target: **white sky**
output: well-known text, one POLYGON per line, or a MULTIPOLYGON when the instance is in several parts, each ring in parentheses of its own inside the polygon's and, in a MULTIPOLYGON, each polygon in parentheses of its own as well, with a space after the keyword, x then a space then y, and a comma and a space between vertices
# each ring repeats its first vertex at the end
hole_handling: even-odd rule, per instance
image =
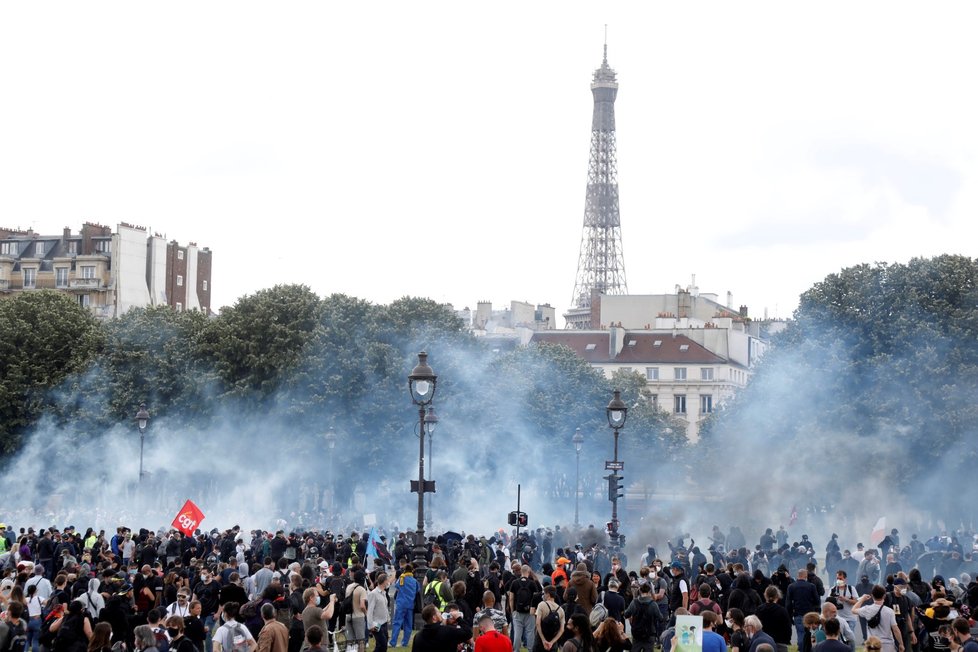
POLYGON ((320 294, 342 292, 383 303, 408 293, 473 308, 477 300, 548 302, 564 311, 573 291, 583 214, 591 110, 590 77, 600 62, 603 26, 608 23, 610 64, 618 71, 618 162, 626 272, 631 293, 667 292, 696 274, 699 288, 750 306, 752 315, 790 316, 800 292, 843 265, 942 253, 976 254, 978 203, 978 93, 976 83, 978 5, 973 3, 545 2, 71 2, 0 4, 0 224, 56 233, 90 220, 112 225, 125 220, 213 249, 215 307, 274 283, 305 282, 320 294))

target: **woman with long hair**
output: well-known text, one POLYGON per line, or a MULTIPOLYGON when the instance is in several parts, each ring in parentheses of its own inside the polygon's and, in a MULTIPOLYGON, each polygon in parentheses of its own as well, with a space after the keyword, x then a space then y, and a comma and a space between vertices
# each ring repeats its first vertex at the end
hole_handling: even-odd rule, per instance
POLYGON ((105 622, 101 622, 95 625, 92 631, 92 635, 88 645, 87 652, 110 652, 112 645, 112 626, 105 622))
POLYGON ((575 613, 567 624, 567 627, 573 637, 562 645, 561 652, 597 652, 588 617, 587 615, 575 613))
POLYGON ((184 619, 179 616, 170 616, 166 621, 166 628, 168 636, 170 637, 169 648, 172 652, 196 652, 196 648, 193 642, 184 636, 185 628, 184 619))
POLYGON ((614 618, 609 616, 602 622, 594 632, 594 637, 595 643, 599 652, 620 652, 632 649, 632 642, 624 635, 624 625, 614 618))

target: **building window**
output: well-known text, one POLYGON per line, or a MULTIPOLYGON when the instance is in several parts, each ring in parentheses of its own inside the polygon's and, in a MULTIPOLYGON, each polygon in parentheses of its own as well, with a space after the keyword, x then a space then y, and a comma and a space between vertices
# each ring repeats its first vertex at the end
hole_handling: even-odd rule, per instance
POLYGON ((89 307, 91 304, 91 296, 87 294, 83 294, 78 296, 79 304, 83 307, 89 307))
POLYGON ((184 260, 184 251, 182 250, 178 250, 177 253, 177 259, 180 260, 184 260))
POLYGON ((596 344, 592 343, 590 343, 586 345, 585 350, 588 351, 592 351, 596 349, 596 344))
POLYGON ((0 244, 0 255, 4 255, 15 256, 18 254, 18 248, 16 242, 4 242, 0 244))
POLYGON ((83 279, 95 279, 95 266, 82 266, 81 269, 83 279))
POLYGON ((207 280, 203 280, 202 283, 202 289, 205 293, 208 289, 208 282, 207 280))
POLYGON ((706 381, 710 381, 714 380, 714 368, 701 368, 701 379, 706 381))
POLYGON ((708 414, 712 413, 713 409, 713 399, 712 395, 700 395, 700 414, 708 414))
POLYGON ((180 302, 176 302, 175 307, 175 308, 177 312, 181 312, 183 308, 183 304, 180 302))
POLYGON ((43 242, 35 242, 35 257, 39 258, 43 258, 45 249, 43 242))
POLYGON ((647 380, 655 381, 659 380, 659 367, 646 367, 646 374, 647 380))
POLYGON ((683 367, 675 367, 674 370, 674 380, 687 380, 687 368, 683 367))
POLYGON ((662 345, 662 340, 656 340, 653 342, 653 346, 656 347, 661 347, 662 345))
POLYGON ((177 275, 176 280, 176 284, 179 288, 183 286, 183 276, 181 275, 177 275))
POLYGON ((674 412, 678 414, 686 414, 686 395, 674 395, 674 412))
POLYGON ((689 347, 689 345, 687 344, 683 344, 681 345, 680 346, 680 350, 681 352, 685 352, 688 351, 689 347))
POLYGON ((98 252, 107 254, 111 253, 111 240, 97 240, 96 243, 96 249, 98 252))
POLYGON ((68 253, 73 255, 77 254, 78 245, 78 241, 68 241, 68 253))
POLYGON ((55 269, 56 275, 56 287, 63 288, 68 286, 68 275, 69 269, 66 267, 59 267, 55 269))
POLYGON ((23 288, 34 288, 36 284, 36 268, 23 268, 23 288))

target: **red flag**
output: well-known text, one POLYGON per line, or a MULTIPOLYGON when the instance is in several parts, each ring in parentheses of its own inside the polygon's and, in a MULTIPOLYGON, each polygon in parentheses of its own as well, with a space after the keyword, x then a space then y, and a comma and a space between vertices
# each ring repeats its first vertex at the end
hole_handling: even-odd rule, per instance
POLYGON ((790 517, 789 523, 789 527, 793 525, 796 522, 798 518, 798 514, 796 506, 793 506, 790 517))
POLYGON ((194 532, 199 526, 201 521, 205 518, 202 512, 192 501, 188 499, 172 523, 172 527, 180 531, 186 536, 193 536, 194 532))

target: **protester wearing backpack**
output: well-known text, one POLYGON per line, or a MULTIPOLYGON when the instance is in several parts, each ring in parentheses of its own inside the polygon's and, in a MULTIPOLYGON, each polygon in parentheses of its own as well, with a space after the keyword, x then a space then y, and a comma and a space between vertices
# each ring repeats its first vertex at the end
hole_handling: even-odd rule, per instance
POLYGON ((24 652, 27 641, 27 624, 23 619, 24 607, 23 603, 17 602, 12 602, 7 605, 6 620, 0 624, 0 652, 24 652), (5 633, 1 630, 5 628, 5 633))
POLYGON ((549 649, 555 649, 556 644, 563 634, 565 625, 564 612, 556 602, 556 589, 552 586, 546 586, 543 591, 543 599, 535 609, 536 633, 534 652, 543 652, 549 649))
POLYGON ((629 604, 623 615, 629 620, 631 625, 631 633, 633 641, 632 652, 653 652, 656 632, 667 623, 653 597, 652 584, 644 583, 639 586, 639 596, 629 604))
POLYGON ((509 602, 512 613, 514 650, 518 651, 524 640, 527 650, 533 650, 536 629, 535 608, 536 604, 534 600, 542 591, 540 584, 533 578, 530 566, 525 563, 521 568, 521 577, 513 580, 510 585, 509 596, 509 602))
POLYGON ((253 652, 258 646, 247 627, 237 621, 241 604, 234 602, 228 602, 224 607, 223 612, 226 622, 219 627, 212 637, 213 652, 253 652))

